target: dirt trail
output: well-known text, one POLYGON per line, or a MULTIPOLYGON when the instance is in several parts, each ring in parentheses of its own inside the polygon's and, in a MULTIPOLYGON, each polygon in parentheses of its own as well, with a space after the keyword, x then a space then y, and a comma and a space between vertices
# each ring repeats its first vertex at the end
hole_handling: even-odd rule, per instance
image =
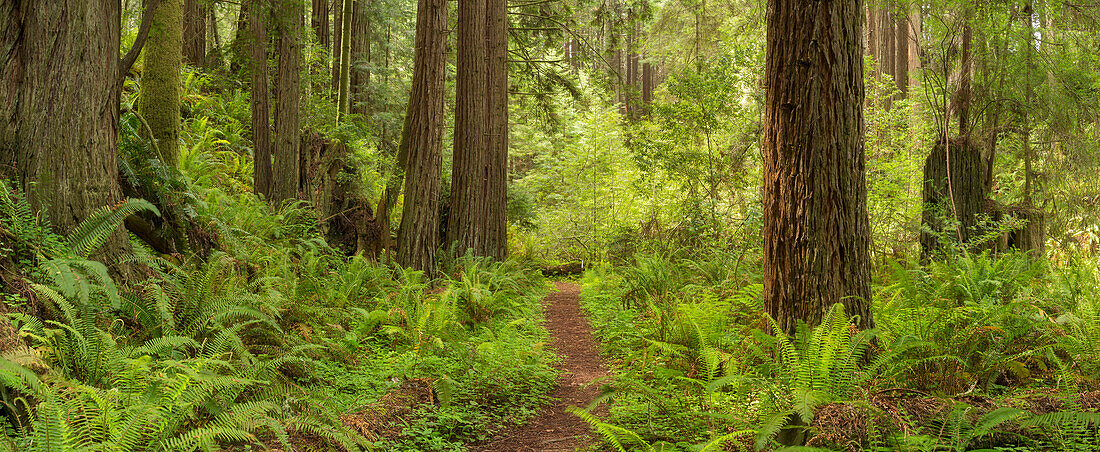
POLYGON ((607 371, 597 352, 596 343, 591 333, 589 322, 583 315, 579 305, 580 286, 571 282, 560 282, 555 284, 558 291, 549 295, 545 302, 545 325, 551 335, 550 346, 563 358, 559 365, 558 387, 549 394, 555 400, 524 425, 506 431, 489 441, 472 445, 470 449, 476 452, 491 452, 571 451, 589 444, 589 427, 580 419, 564 410, 569 406, 584 407, 599 395, 599 384, 585 385, 595 379, 607 375, 607 371))

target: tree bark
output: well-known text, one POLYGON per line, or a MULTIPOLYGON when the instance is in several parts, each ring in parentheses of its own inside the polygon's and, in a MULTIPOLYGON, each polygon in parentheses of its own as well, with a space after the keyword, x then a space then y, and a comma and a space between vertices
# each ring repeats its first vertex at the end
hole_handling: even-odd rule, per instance
POLYGON ((469 251, 476 255, 504 259, 506 247, 506 220, 505 216, 507 152, 508 147, 507 112, 507 13, 505 0, 460 0, 459 5, 456 104, 451 200, 451 209, 448 217, 447 242, 456 246, 459 253, 469 251))
POLYGON ((368 102, 367 96, 370 77, 368 67, 369 31, 370 27, 368 5, 368 0, 358 0, 355 5, 351 29, 352 30, 350 52, 351 57, 350 61, 349 100, 349 111, 354 114, 366 114, 368 102))
POLYGON ((265 18, 269 13, 265 0, 250 0, 248 21, 251 31, 251 78, 252 82, 251 101, 251 122, 253 138, 254 191, 270 201, 273 195, 272 145, 270 123, 270 103, 267 49, 268 41, 265 18))
POLYGON ((297 199, 299 195, 300 149, 300 104, 301 90, 300 71, 302 47, 301 36, 304 25, 304 12, 302 3, 297 0, 280 0, 279 5, 278 34, 278 53, 279 57, 275 97, 275 137, 272 192, 272 202, 278 204, 287 199, 297 199))
POLYGON ((830 305, 843 302, 849 315, 858 316, 857 326, 862 329, 872 328, 869 243, 870 235, 866 198, 863 109, 863 1, 841 1, 769 0, 767 10, 767 34, 765 80, 765 126, 763 143, 764 273, 764 301, 767 310, 784 332, 793 333, 799 320, 816 326, 830 305))
MULTIPOLYGON (((119 202, 121 197, 118 179, 117 145, 120 85, 119 73, 120 25, 120 3, 114 0, 54 1, 36 1, 0 0, 0 14, 7 18, 0 25, 0 85, 0 171, 25 193, 32 206, 44 214, 61 234, 66 234, 96 209, 119 202)), ((97 254, 107 262, 130 249, 125 235, 117 231, 97 254)))
POLYGON ((340 43, 339 57, 335 61, 337 65, 335 90, 337 94, 338 119, 350 114, 350 87, 352 28, 356 0, 343 0, 343 10, 341 14, 340 43))
POLYGON ((319 46, 324 49, 328 49, 330 45, 329 38, 329 30, 330 26, 329 21, 329 5, 330 0, 312 0, 311 21, 311 27, 312 27, 319 46))
POLYGON ((145 4, 137 36, 135 38, 133 45, 121 59, 119 67, 119 78, 120 84, 124 82, 127 75, 141 52, 148 37, 153 21, 153 17, 160 0, 148 0, 145 4))
POLYGON ((920 237, 922 262, 929 262, 940 249, 941 238, 962 244, 968 244, 982 232, 977 230, 979 214, 985 212, 985 200, 987 195, 983 181, 983 168, 980 151, 965 137, 945 143, 941 138, 925 162, 924 171, 922 229, 920 237))
POLYGON ((909 56, 910 30, 908 22, 908 15, 902 11, 893 15, 894 19, 893 25, 895 30, 895 49, 892 74, 894 74, 894 80, 899 94, 897 99, 905 99, 908 93, 909 79, 909 56))
POLYGON ((206 67, 207 23, 207 14, 209 7, 204 0, 185 0, 183 12, 183 36, 182 45, 183 55, 187 63, 195 67, 206 67))
POLYGON ((403 212, 397 240, 397 260, 401 265, 430 273, 434 270, 436 251, 439 245, 438 222, 442 159, 442 129, 444 121, 444 100, 446 48, 447 0, 420 0, 418 7, 412 88, 407 109, 407 119, 401 147, 405 160, 401 166, 405 169, 405 195, 403 212))
POLYGON ((966 22, 963 27, 959 73, 959 86, 956 95, 956 106, 955 110, 958 120, 958 130, 959 136, 969 136, 970 130, 970 112, 972 92, 971 84, 973 63, 972 56, 972 29, 970 25, 971 14, 967 13, 964 18, 966 22))
MULTIPOLYGON (((341 65, 341 60, 343 49, 343 32, 344 28, 343 12, 345 9, 345 0, 332 0, 333 22, 333 38, 331 43, 332 63, 332 75, 331 88, 334 99, 338 100, 340 85, 341 65)), ((338 108, 340 103, 337 103, 338 108)))
POLYGON ((146 47, 143 53, 143 71, 141 81, 141 94, 138 101, 137 110, 147 124, 158 153, 157 157, 164 163, 173 167, 178 166, 179 156, 179 131, 181 122, 180 103, 182 54, 181 47, 183 39, 182 24, 184 4, 182 0, 161 0, 155 11, 146 47))

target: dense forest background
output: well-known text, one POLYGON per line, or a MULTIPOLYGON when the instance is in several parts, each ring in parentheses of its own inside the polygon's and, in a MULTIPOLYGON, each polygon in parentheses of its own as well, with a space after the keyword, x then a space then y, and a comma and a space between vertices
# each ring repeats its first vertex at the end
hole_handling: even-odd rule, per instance
POLYGON ((463 450, 535 415, 555 386, 557 356, 542 320, 548 278, 579 278, 583 307, 612 371, 592 405, 571 410, 593 433, 590 450, 1098 450, 1100 409, 1100 5, 1088 1, 504 0, 81 0, 46 2, 0 0, 0 240, 0 411, 0 450, 463 450))

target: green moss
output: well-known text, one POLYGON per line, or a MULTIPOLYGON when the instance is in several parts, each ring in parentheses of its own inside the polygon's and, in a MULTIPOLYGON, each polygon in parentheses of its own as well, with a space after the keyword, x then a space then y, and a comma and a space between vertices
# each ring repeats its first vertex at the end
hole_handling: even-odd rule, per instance
POLYGON ((172 165, 178 164, 179 158, 180 102, 181 83, 180 74, 182 63, 182 22, 183 0, 161 0, 154 15, 153 23, 143 51, 143 71, 141 83, 141 93, 138 103, 138 112, 147 124, 146 137, 151 131, 151 137, 155 140, 158 156, 165 162, 172 165))

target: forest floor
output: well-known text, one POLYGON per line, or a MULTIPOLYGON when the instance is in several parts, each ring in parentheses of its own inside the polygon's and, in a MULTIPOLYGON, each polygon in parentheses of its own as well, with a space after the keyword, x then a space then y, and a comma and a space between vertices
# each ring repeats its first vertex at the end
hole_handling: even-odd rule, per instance
POLYGON ((514 451, 519 452, 544 451, 573 451, 591 444, 587 423, 565 410, 570 406, 585 407, 600 394, 599 384, 589 384, 594 380, 609 375, 599 355, 589 322, 582 312, 579 304, 580 286, 573 282, 557 282, 556 287, 557 291, 550 294, 544 304, 546 327, 550 335, 550 345, 560 357, 558 387, 549 394, 553 403, 544 408, 525 424, 505 431, 493 439, 472 445, 470 449, 476 452, 514 451))

